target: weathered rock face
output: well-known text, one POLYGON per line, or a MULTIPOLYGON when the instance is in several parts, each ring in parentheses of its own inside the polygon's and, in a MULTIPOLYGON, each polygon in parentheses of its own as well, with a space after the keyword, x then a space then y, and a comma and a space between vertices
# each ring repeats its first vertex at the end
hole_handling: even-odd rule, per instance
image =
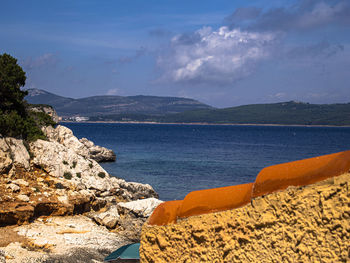
POLYGON ((95 189, 102 192, 110 190, 113 186, 109 179, 108 173, 95 161, 78 154, 71 149, 57 142, 38 140, 30 144, 30 150, 34 156, 32 163, 42 168, 51 175, 58 178, 64 178, 76 185, 81 184, 90 189, 95 189))
POLYGON ((73 132, 68 128, 64 126, 59 125, 55 128, 48 126, 43 128, 43 131, 47 137, 51 142, 56 142, 68 148, 72 151, 73 151, 77 154, 82 156, 86 158, 89 158, 89 152, 85 145, 80 142, 73 134, 73 132))
POLYGON ((67 215, 83 213, 92 210, 96 211, 106 206, 122 201, 128 201, 158 196, 151 186, 137 183, 129 183, 124 180, 112 177, 94 160, 89 158, 89 152, 85 145, 80 142, 67 127, 59 126, 56 128, 48 127, 43 128, 50 141, 38 140, 29 144, 32 160, 22 140, 11 138, 0 138, 0 155, 1 163, 0 170, 3 175, 0 178, 0 225, 9 225, 24 222, 42 215, 67 215))
POLYGON ((7 262, 102 262, 105 256, 125 243, 139 240, 142 225, 156 205, 158 201, 152 198, 158 196, 150 185, 129 182, 109 175, 95 160, 90 159, 90 150, 74 136, 71 130, 59 125, 56 129, 49 127, 43 128, 50 141, 38 140, 29 144, 30 156, 22 140, 0 137, 0 238, 0 263, 5 257, 7 262), (151 198, 150 202, 146 202, 136 207, 128 205, 129 201, 141 199, 139 198, 151 198), (118 206, 122 201, 125 207, 118 206), (17 224, 22 226, 13 227, 17 224))
POLYGON ((165 226, 152 226, 145 224, 142 230, 140 255, 141 253, 141 262, 293 262, 347 262, 350 257, 349 251, 350 237, 350 199, 349 190, 350 174, 345 174, 315 184, 302 187, 290 187, 286 190, 253 199, 250 204, 232 210, 190 217, 165 226))
POLYGON ((153 188, 153 187, 148 184, 144 184, 133 182, 126 182, 125 180, 114 177, 110 179, 113 181, 114 186, 123 190, 123 197, 129 201, 131 200, 135 200, 147 198, 152 197, 156 198, 160 197, 158 195, 153 188))
POLYGON ((106 211, 98 213, 98 212, 91 214, 90 217, 94 219, 98 224, 105 226, 110 229, 114 229, 116 226, 120 218, 117 205, 112 205, 114 206, 109 207, 106 211))
POLYGON ((13 164, 14 166, 23 168, 27 170, 30 168, 30 156, 26 148, 23 143, 23 141, 18 139, 12 138, 7 138, 5 139, 10 148, 12 160, 13 160, 13 164))
POLYGON ((122 202, 118 203, 118 206, 125 211, 134 213, 137 217, 141 217, 148 218, 152 213, 157 206, 163 202, 155 198, 148 198, 140 200, 128 202, 122 202))
POLYGON ((104 147, 99 146, 95 145, 94 144, 93 142, 85 138, 81 138, 83 139, 78 140, 86 146, 89 152, 89 157, 94 160, 98 162, 112 162, 116 160, 116 154, 111 150, 104 147))
POLYGON ((91 141, 85 138, 79 140, 74 136, 72 131, 66 127, 59 125, 55 128, 50 126, 43 128, 44 133, 45 133, 49 140, 53 142, 57 142, 65 146, 74 151, 78 154, 84 157, 92 159, 98 162, 107 162, 116 160, 116 156, 114 152, 104 147, 98 146, 91 141))
POLYGON ((1 250, 0 251, 0 263, 6 263, 5 251, 1 250))
POLYGON ((26 148, 23 143, 23 141, 18 139, 12 138, 6 138, 0 137, 0 173, 4 173, 9 171, 12 167, 18 167, 23 168, 27 170, 30 168, 30 156, 26 148))
POLYGON ((55 110, 51 106, 47 105, 30 105, 29 108, 31 111, 36 112, 43 112, 49 115, 55 123, 58 123, 60 119, 55 110))
POLYGON ((140 238, 141 228, 153 211, 162 201, 154 198, 149 198, 140 200, 127 202, 119 202, 115 205, 112 205, 106 209, 100 211, 87 213, 89 214, 86 215, 100 225, 105 226, 109 229, 120 234, 127 237, 129 240, 134 242, 139 241, 140 238))
POLYGON ((81 213, 93 209, 93 205, 96 198, 94 192, 90 190, 80 190, 72 184, 65 180, 53 177, 39 169, 33 168, 34 170, 28 171, 17 169, 14 175, 9 175, 3 174, 0 178, 0 226, 20 224, 42 215, 69 215, 81 213), (13 176, 18 177, 22 177, 22 179, 14 179, 13 176))
POLYGON ((0 173, 5 173, 7 172, 11 169, 13 161, 12 161, 11 157, 11 153, 10 148, 5 139, 5 138, 0 137, 0 173))

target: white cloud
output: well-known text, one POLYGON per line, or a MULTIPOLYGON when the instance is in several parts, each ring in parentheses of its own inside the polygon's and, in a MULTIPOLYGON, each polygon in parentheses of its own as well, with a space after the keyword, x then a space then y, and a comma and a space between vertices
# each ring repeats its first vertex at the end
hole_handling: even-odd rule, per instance
POLYGON ((259 33, 242 31, 238 29, 231 30, 227 27, 221 27, 217 31, 213 31, 210 27, 205 27, 192 34, 180 35, 174 37, 171 41, 170 52, 164 54, 158 58, 158 66, 164 71, 161 79, 179 82, 229 84, 234 82, 251 74, 254 70, 257 63, 271 56, 272 48, 276 42, 276 35, 271 33, 259 33))

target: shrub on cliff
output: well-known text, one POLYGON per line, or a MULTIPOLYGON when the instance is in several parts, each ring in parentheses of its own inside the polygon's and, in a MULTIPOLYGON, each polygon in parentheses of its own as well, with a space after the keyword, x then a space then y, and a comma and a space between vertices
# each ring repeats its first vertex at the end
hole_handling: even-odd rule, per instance
POLYGON ((11 56, 5 53, 5 54, 0 55, 0 134, 4 136, 8 136, 20 138, 30 141, 33 141, 40 138, 45 139, 44 135, 40 128, 45 125, 53 125, 54 123, 51 118, 51 117, 44 113, 40 112, 33 112, 28 110, 28 105, 24 99, 28 92, 20 89, 25 85, 26 75, 22 68, 17 64, 17 60, 11 56))

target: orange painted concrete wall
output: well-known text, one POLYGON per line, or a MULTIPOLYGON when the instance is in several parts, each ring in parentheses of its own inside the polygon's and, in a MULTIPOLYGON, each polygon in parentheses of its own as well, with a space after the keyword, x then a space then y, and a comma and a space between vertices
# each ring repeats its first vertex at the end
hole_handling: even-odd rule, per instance
POLYGON ((250 202, 252 198, 285 189, 289 186, 300 186, 315 183, 350 171, 350 151, 345 151, 337 153, 271 166, 263 169, 258 175, 254 183, 196 191, 189 193, 183 200, 164 202, 157 207, 151 216, 148 223, 151 225, 164 225, 176 222, 177 218, 185 218, 191 216, 221 211, 233 209, 244 205, 250 202))
POLYGON ((289 186, 301 186, 311 184, 332 177, 348 172, 350 169, 350 151, 346 151, 333 154, 316 157, 272 166, 263 169, 258 175, 255 181, 253 189, 252 198, 277 191, 285 189, 289 186))
POLYGON ((250 184, 245 184, 233 186, 203 190, 198 191, 194 191, 188 194, 183 201, 180 209, 179 209, 177 217, 184 218, 190 216, 209 213, 219 211, 227 210, 242 206, 250 202, 253 183, 248 183, 250 184))

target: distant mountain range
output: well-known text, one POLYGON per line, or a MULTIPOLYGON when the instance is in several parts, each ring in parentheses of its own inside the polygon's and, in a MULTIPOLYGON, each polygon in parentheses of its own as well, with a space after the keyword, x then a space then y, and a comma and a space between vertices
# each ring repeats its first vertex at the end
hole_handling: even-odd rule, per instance
POLYGON ((175 122, 190 123, 195 122, 218 123, 252 124, 271 124, 294 125, 350 125, 350 103, 340 104, 313 104, 291 101, 289 102, 285 102, 269 104, 256 104, 220 109, 199 110, 175 114, 164 116, 161 120, 165 122, 175 122))
POLYGON ((98 116, 91 118, 91 121, 123 121, 127 120, 168 123, 199 123, 222 124, 265 124, 288 125, 330 125, 341 126, 350 125, 350 103, 344 104, 313 104, 291 101, 287 102, 268 104, 261 104, 247 105, 221 109, 215 109, 195 110, 172 114, 168 114, 161 116, 152 116, 143 114, 125 115, 98 116))
POLYGON ((43 90, 35 89, 28 89, 28 94, 25 99, 32 104, 47 104, 53 106, 59 116, 63 117, 84 116, 88 117, 109 115, 130 114, 141 114, 158 116, 162 116, 168 114, 181 113, 185 111, 193 110, 212 109, 212 107, 195 100, 191 99, 175 97, 141 96, 95 96, 78 99, 63 97, 43 90))
POLYGON ((192 99, 172 97, 140 96, 131 96, 127 97, 117 96, 97 96, 79 99, 66 98, 41 90, 31 89, 26 99, 29 103, 36 104, 48 104, 53 106, 59 115, 67 119, 77 116, 82 116, 89 117, 89 121, 130 121, 149 122, 172 123, 200 123, 223 124, 269 124, 292 125, 333 125, 340 126, 350 125, 350 103, 336 104, 312 104, 293 101, 268 104, 256 104, 220 109, 215 108, 192 99))

